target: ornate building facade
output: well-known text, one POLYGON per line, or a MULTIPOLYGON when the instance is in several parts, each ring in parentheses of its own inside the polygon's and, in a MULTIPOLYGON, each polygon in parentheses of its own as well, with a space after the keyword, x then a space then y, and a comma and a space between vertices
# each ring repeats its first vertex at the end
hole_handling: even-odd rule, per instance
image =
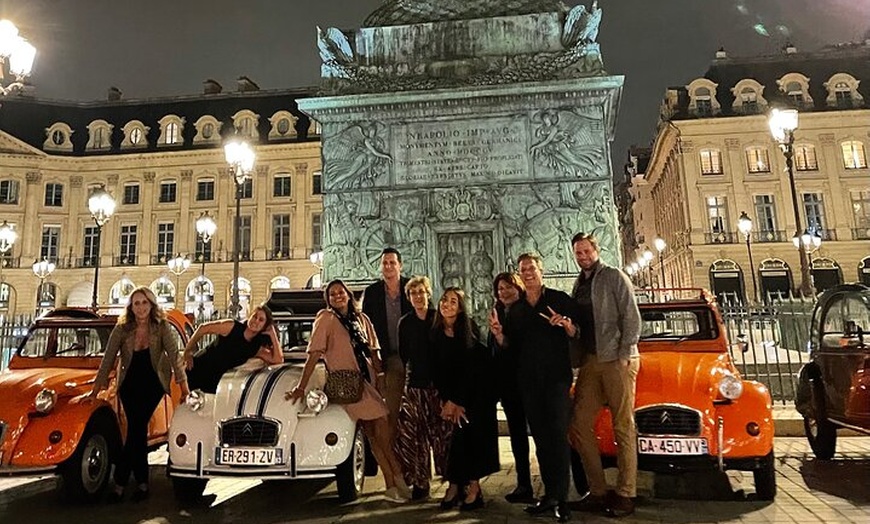
POLYGON ((318 125, 298 110, 295 101, 309 94, 299 90, 263 91, 252 81, 242 76, 235 92, 225 92, 216 81, 205 81, 202 95, 126 101, 118 90, 110 89, 107 101, 82 103, 43 100, 24 94, 3 99, 0 109, 0 219, 13 226, 18 238, 10 250, 0 256, 0 315, 26 314, 60 305, 90 306, 96 263, 99 258, 98 303, 110 306, 122 305, 134 286, 149 285, 163 303, 208 316, 229 306, 234 249, 235 184, 224 158, 223 144, 230 136, 240 136, 251 143, 257 155, 254 171, 242 188, 241 211, 240 291, 242 306, 265 300, 273 288, 302 288, 320 273, 308 256, 321 249, 320 141, 318 125), (96 187, 104 187, 114 198, 117 207, 99 237, 88 208, 88 197, 96 187), (196 232, 195 221, 206 211, 217 223, 217 233, 205 244, 196 232), (57 266, 43 285, 30 266, 36 260, 48 260, 57 266), (169 271, 168 261, 179 253, 190 257, 192 265, 178 277, 169 271))
POLYGON ((684 87, 669 88, 662 104, 658 131, 644 169, 631 174, 632 208, 622 206, 621 215, 632 212, 637 246, 651 249, 653 238, 662 237, 668 245, 662 256, 657 258, 644 278, 659 285, 663 262, 665 285, 706 286, 721 296, 728 295, 742 299, 796 293, 800 277, 799 253, 792 243, 793 234, 804 231, 821 238, 821 245, 810 250, 810 266, 816 292, 841 282, 861 281, 870 284, 870 172, 867 161, 870 84, 870 42, 829 47, 816 52, 804 53, 789 45, 780 55, 732 59, 721 49, 707 72, 684 87), (770 134, 768 113, 774 107, 798 109, 800 118, 793 147, 797 207, 793 205, 791 186, 783 150, 770 134), (753 221, 749 245, 736 226, 743 212, 753 221))

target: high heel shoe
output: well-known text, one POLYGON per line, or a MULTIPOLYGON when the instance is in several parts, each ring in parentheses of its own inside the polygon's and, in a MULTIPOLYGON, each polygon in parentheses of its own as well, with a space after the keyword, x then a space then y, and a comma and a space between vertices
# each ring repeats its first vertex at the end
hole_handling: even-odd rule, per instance
POLYGON ((440 503, 440 508, 445 510, 449 510, 453 508, 462 502, 462 498, 461 498, 463 494, 461 489, 457 489, 457 490, 453 497, 449 497, 449 494, 443 498, 440 503))
POLYGON ((476 498, 471 502, 467 502, 463 501, 460 506, 460 511, 469 511, 478 509, 484 507, 484 500, 481 491, 478 491, 476 498))

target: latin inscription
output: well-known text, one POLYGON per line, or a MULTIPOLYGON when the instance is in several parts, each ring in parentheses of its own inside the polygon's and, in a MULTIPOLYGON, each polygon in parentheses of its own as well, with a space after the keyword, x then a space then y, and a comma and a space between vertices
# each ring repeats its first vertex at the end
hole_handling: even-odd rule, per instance
POLYGON ((513 118, 496 118, 485 120, 471 120, 425 123, 416 123, 399 126, 394 135, 394 140, 396 184, 401 185, 434 185, 490 182, 498 180, 514 180, 529 178, 528 143, 528 133, 525 121, 513 118))

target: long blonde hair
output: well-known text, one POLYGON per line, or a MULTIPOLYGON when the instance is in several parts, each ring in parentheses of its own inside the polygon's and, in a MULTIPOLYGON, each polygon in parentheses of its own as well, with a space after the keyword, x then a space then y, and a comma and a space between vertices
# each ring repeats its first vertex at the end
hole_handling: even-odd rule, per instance
POLYGON ((127 304, 118 319, 117 324, 123 326, 127 329, 132 329, 135 325, 135 316, 132 309, 133 305, 133 298, 135 294, 140 293, 144 295, 151 305, 150 314, 150 323, 154 324, 158 324, 165 319, 165 312, 158 306, 156 297, 152 290, 146 286, 141 286, 134 289, 129 296, 127 304))

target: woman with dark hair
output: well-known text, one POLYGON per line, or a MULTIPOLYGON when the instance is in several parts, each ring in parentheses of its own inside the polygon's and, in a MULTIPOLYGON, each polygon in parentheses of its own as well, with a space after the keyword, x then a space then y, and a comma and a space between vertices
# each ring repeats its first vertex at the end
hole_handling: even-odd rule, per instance
MULTIPOLYGON (((517 379, 518 369, 517 355, 508 347, 501 348, 495 342, 494 338, 490 333, 489 346, 495 358, 495 388, 507 420, 510 437, 511 449, 514 459, 517 478, 517 487, 504 497, 509 503, 534 503, 534 492, 532 487, 530 469, 530 449, 526 417, 517 379)), ((493 313, 503 325, 510 307, 525 295, 525 286, 517 274, 508 272, 498 273, 493 282, 493 291, 495 299, 495 305, 493 313)))
POLYGON ((303 398, 307 386, 316 364, 322 357, 329 372, 346 370, 359 371, 363 379, 363 390, 361 399, 354 403, 342 405, 352 420, 360 421, 373 453, 382 470, 386 486, 385 499, 398 503, 407 502, 411 495, 390 442, 390 433, 387 417, 387 408, 383 397, 375 387, 377 377, 382 376, 381 362, 377 355, 378 340, 369 318, 361 312, 351 292, 341 280, 332 280, 324 291, 327 308, 318 312, 313 325, 307 349, 308 356, 298 384, 292 390, 285 392, 285 399, 290 400, 294 403, 303 398))
POLYGON ((461 510, 474 510, 484 505, 479 479, 499 470, 498 429, 495 405, 496 401, 491 382, 492 365, 490 351, 478 341, 478 332, 468 316, 464 291, 455 287, 449 287, 444 292, 439 302, 432 333, 432 344, 435 362, 435 384, 442 402, 441 417, 454 424, 450 445, 446 477, 450 484, 440 507, 447 509, 459 504, 461 510))
POLYGON ((138 487, 132 498, 137 501, 143 500, 149 496, 149 468, 147 460, 147 430, 149 421, 163 396, 170 393, 171 378, 173 373, 184 398, 189 392, 185 371, 171 325, 166 321, 164 313, 159 307, 154 293, 147 287, 138 287, 131 293, 128 303, 111 333, 89 400, 95 398, 100 391, 107 387, 110 373, 115 367, 116 360, 120 360, 117 380, 120 399, 127 419, 127 433, 125 443, 114 473, 115 488, 109 495, 109 502, 120 502, 132 469, 138 487))
POLYGON ((270 365, 283 363, 283 351, 273 324, 273 316, 271 310, 262 304, 254 307, 245 323, 231 319, 227 319, 204 323, 197 328, 186 345, 184 356, 190 388, 209 393, 215 393, 222 375, 231 369, 245 363, 249 359, 257 357, 270 365), (194 356, 198 341, 205 335, 214 335, 218 338, 201 354, 194 356))

